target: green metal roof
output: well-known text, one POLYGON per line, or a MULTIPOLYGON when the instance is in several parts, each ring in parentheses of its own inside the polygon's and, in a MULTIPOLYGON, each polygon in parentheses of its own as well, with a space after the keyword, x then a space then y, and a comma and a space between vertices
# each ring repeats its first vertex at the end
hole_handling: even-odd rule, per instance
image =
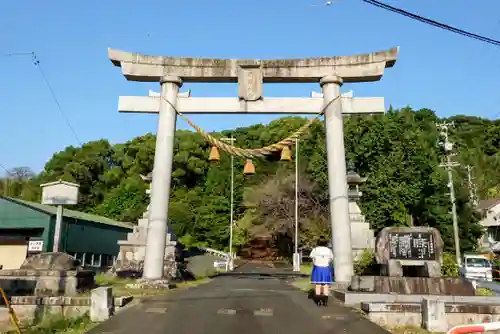
MULTIPOLYGON (((126 228, 133 229, 134 224, 127 222, 122 222, 116 221, 112 219, 101 216, 91 214, 67 209, 65 208, 63 211, 63 216, 69 218, 79 219, 96 223, 122 227, 126 228)), ((28 207, 41 212, 51 215, 57 215, 57 206, 46 205, 34 202, 27 201, 10 197, 0 196, 0 199, 4 199, 11 202, 28 207)))

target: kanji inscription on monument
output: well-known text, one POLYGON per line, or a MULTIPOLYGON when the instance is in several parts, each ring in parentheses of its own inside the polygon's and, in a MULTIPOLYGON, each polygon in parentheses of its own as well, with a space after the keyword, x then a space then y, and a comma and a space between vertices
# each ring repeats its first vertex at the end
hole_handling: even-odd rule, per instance
POLYGON ((429 261, 436 260, 436 247, 433 233, 429 232, 389 232, 389 255, 390 259, 403 260, 412 260, 423 261, 421 260, 429 261))
POLYGON ((443 244, 439 231, 435 228, 421 226, 417 227, 386 227, 378 234, 376 245, 376 258, 377 262, 380 266, 382 276, 403 277, 403 267, 415 267, 419 277, 441 277, 441 271, 443 244))

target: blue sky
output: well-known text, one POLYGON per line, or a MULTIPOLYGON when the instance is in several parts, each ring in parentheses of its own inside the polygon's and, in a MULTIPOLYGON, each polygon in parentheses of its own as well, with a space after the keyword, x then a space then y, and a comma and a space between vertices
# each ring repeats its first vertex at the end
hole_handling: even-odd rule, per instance
MULTIPOLYGON (((50 84, 77 134, 83 142, 105 138, 116 144, 156 130, 156 115, 118 114, 117 101, 119 95, 147 95, 149 89, 158 89, 157 84, 127 82, 107 58, 107 47, 148 54, 195 57, 248 58, 264 59, 345 55, 378 51, 400 45, 400 56, 395 67, 387 70, 381 82, 344 85, 343 90, 354 90, 356 96, 384 96, 387 105, 431 108, 441 116, 465 114, 497 119, 500 112, 500 67, 499 50, 495 47, 425 25, 355 0, 341 0, 329 7, 311 6, 322 2, 315 0, 272 0, 234 1, 110 0, 65 1, 55 0, 19 0, 3 2, 0 14, 0 54, 15 52, 35 52, 50 84)), ((38 172, 55 152, 78 143, 62 117, 40 74, 28 57, 0 57, 0 163, 6 167, 27 166, 38 172)), ((388 3, 473 32, 500 39, 500 2, 493 0, 384 0, 388 3)), ((220 130, 270 121, 274 116, 222 116, 192 115, 192 119, 206 130, 220 130)), ((309 96, 311 90, 319 90, 319 85, 265 84, 265 96, 309 96)), ((236 84, 192 84, 183 86, 183 90, 191 88, 194 96, 236 96, 236 84)), ((185 121, 179 120, 178 128, 189 128, 185 121)))

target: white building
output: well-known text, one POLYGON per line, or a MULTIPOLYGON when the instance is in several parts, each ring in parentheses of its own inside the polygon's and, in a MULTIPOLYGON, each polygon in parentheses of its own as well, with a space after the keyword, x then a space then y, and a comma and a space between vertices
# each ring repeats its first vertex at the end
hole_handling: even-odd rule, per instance
POLYGON ((484 235, 480 242, 481 247, 487 248, 491 248, 500 250, 500 198, 496 199, 486 200, 479 201, 478 206, 478 210, 480 210, 482 214, 482 219, 480 223, 486 230, 484 235))

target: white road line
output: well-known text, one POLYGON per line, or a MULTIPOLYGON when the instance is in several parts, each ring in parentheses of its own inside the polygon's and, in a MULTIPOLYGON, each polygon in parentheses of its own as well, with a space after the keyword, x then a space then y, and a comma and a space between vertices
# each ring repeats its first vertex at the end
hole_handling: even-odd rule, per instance
POLYGON ((254 311, 254 315, 257 316, 273 316, 274 314, 272 309, 266 308, 261 308, 263 309, 256 310, 254 311))
POLYGON ((165 313, 167 312, 167 308, 149 308, 144 311, 147 313, 165 313))
POLYGON ((234 309, 219 309, 217 312, 217 314, 228 315, 234 315, 236 314, 236 310, 234 309))

